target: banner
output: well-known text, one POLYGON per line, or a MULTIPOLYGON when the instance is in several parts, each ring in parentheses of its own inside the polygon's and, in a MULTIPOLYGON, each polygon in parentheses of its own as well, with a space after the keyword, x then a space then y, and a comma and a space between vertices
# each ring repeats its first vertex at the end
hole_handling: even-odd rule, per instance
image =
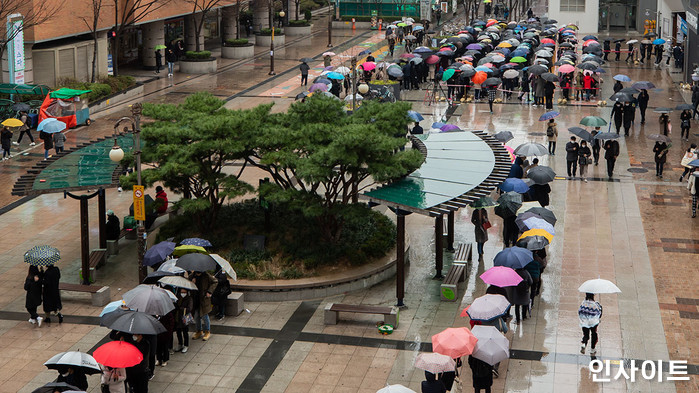
POLYGON ((146 217, 145 216, 145 203, 144 186, 139 186, 135 185, 137 186, 133 186, 133 195, 134 215, 134 219, 138 221, 145 221, 146 217))

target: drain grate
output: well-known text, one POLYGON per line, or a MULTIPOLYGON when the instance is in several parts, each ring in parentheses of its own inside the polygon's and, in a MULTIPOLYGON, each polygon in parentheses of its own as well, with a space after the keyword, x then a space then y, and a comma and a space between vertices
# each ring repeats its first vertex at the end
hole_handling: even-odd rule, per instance
POLYGON ((648 172, 648 169, 642 168, 628 168, 627 170, 632 173, 644 173, 648 172))

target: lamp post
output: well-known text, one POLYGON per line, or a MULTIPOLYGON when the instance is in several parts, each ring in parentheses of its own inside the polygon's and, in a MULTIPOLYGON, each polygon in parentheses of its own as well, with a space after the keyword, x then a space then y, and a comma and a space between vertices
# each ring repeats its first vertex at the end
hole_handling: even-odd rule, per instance
POLYGON ((332 25, 333 19, 334 18, 330 17, 328 23, 328 42, 327 47, 329 48, 333 47, 332 40, 332 25))
MULTIPOLYGON (((273 21, 273 18, 271 18, 271 30, 270 53, 270 71, 268 75, 276 75, 275 71, 274 70, 274 35, 275 29, 273 21)), ((283 19, 285 15, 285 12, 280 10, 279 15, 283 19)), ((271 6, 270 7, 270 15, 273 15, 273 10, 271 6)))
MULTIPOLYGON (((131 106, 132 113, 132 117, 122 117, 114 124, 114 145, 109 154, 110 159, 114 162, 120 162, 124 156, 123 150, 119 147, 117 139, 119 134, 118 130, 120 125, 125 122, 131 123, 134 140, 134 147, 133 152, 135 159, 135 167, 137 175, 137 185, 142 186, 141 169, 140 128, 140 120, 142 109, 141 103, 136 103, 131 106)), ((143 282, 147 275, 147 269, 143 264, 143 260, 145 252, 146 240, 147 233, 146 233, 143 220, 137 221, 137 246, 139 282, 143 282)), ((124 131, 128 130, 127 126, 124 131)), ((134 203, 134 208, 137 206, 134 203)))

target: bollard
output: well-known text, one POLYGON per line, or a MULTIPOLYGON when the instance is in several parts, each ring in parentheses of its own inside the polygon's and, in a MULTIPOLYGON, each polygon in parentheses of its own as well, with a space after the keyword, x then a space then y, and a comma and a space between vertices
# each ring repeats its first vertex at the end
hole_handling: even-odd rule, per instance
POLYGON ((355 18, 352 18, 352 30, 355 30, 356 29, 355 22, 355 18))

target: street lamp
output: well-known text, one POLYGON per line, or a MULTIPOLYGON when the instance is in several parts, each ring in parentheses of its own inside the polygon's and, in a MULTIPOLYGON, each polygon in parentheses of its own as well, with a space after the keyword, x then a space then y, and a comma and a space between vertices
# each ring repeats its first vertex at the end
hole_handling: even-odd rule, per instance
MULTIPOLYGON (((271 30, 272 36, 271 34, 270 49, 270 71, 268 75, 276 75, 276 74, 274 70, 274 35, 275 29, 273 21, 273 17, 272 19, 271 30)), ((279 12, 279 16, 284 19, 285 13, 283 10, 279 12)), ((271 14, 273 12, 271 8, 270 9, 271 14)))
MULTIPOLYGON (((133 152, 135 159, 135 167, 137 175, 137 185, 142 186, 141 169, 140 128, 140 120, 142 109, 141 102, 131 105, 132 117, 125 116, 121 118, 115 123, 113 136, 114 138, 114 145, 109 153, 109 158, 114 162, 120 162, 124 156, 124 151, 119 147, 117 139, 119 134, 118 130, 120 125, 125 122, 131 123, 134 140, 134 147, 133 152)), ((137 249, 139 278, 139 282, 143 282, 147 275, 147 269, 143 264, 143 260, 145 252, 146 240, 146 233, 143 221, 139 220, 137 223, 137 249)), ((128 131, 128 126, 123 129, 128 131)))

